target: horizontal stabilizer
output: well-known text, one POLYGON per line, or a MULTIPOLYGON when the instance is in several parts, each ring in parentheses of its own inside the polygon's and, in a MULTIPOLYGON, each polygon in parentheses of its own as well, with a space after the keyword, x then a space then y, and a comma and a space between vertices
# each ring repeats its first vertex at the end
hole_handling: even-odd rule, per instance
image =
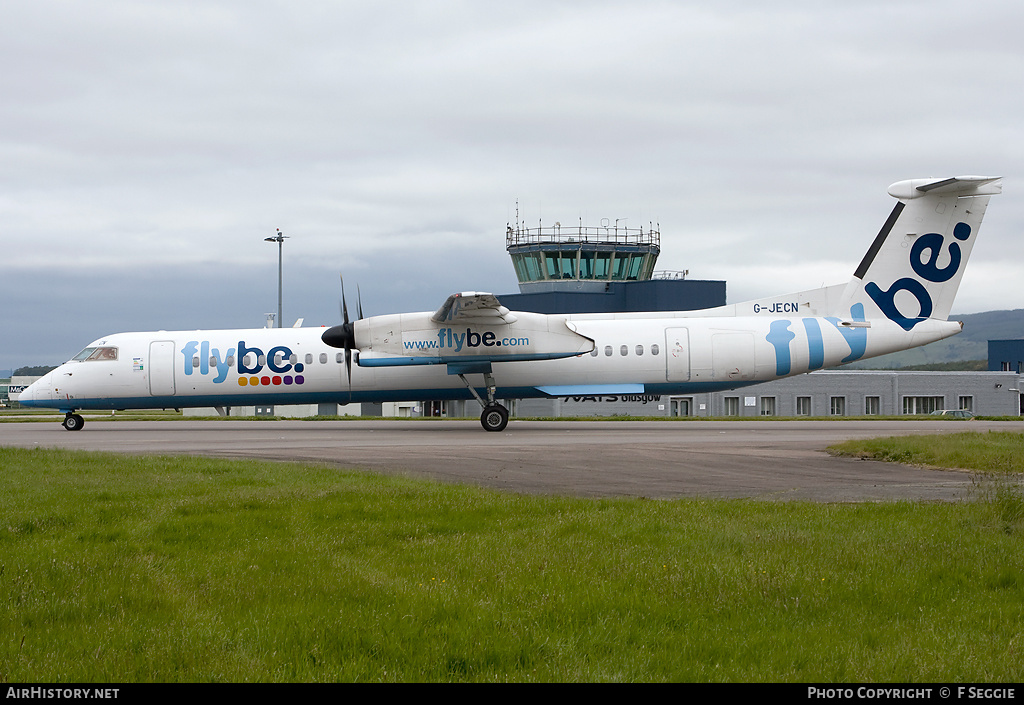
POLYGON ((961 176, 948 178, 935 178, 904 180, 893 184, 888 188, 888 193, 897 199, 906 200, 918 198, 931 194, 966 196, 981 195, 996 195, 1002 192, 1001 177, 969 176, 961 176))

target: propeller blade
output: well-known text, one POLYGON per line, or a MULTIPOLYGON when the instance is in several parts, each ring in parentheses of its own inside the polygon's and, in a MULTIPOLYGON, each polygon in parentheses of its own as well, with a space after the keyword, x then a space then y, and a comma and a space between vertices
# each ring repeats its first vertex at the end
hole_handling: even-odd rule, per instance
MULTIPOLYGON (((355 349, 354 324, 350 321, 347 308, 343 276, 339 274, 341 289, 341 298, 339 304, 343 322, 326 330, 321 336, 324 343, 332 347, 344 349, 345 353, 345 360, 346 374, 350 391, 352 384, 352 370, 353 350, 355 349)), ((357 310, 358 320, 362 319, 361 294, 357 283, 357 310)))
POLYGON ((343 277, 340 274, 339 276, 341 283, 341 310, 343 318, 343 323, 348 323, 349 321, 345 296, 343 277))

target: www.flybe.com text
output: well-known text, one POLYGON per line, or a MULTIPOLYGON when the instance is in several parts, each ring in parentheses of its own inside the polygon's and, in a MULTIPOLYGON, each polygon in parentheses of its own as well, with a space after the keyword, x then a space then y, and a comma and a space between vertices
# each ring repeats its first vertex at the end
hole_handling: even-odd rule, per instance
POLYGON ((425 340, 405 340, 404 344, 406 350, 451 350, 457 353, 466 348, 491 347, 508 347, 527 346, 531 343, 529 337, 509 337, 499 338, 491 331, 480 333, 475 332, 468 328, 463 332, 458 332, 450 328, 443 328, 438 331, 435 341, 433 338, 425 340))

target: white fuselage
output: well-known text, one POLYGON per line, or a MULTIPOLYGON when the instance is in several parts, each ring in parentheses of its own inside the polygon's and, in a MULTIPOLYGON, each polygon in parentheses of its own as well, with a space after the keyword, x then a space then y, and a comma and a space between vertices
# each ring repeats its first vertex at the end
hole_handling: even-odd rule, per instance
MULTIPOLYGON (((489 351, 497 398, 526 398, 578 393, 687 393, 735 388, 928 343, 960 332, 957 322, 925 321, 910 334, 885 318, 854 323, 831 317, 808 317, 782 311, 746 316, 713 316, 717 310, 672 313, 561 315, 544 316, 553 327, 569 325, 585 343, 584 352, 561 358, 500 361, 500 347, 489 351)), ((19 399, 24 405, 65 410, 163 408, 330 402, 338 403, 413 400, 469 399, 471 392, 448 363, 375 366, 352 365, 349 383, 344 352, 321 342, 322 328, 121 333, 98 339, 89 348, 116 349, 116 359, 89 359, 66 362, 27 388, 19 399)), ((465 324, 455 328, 464 341, 502 340, 509 327, 465 324)), ((483 377, 469 369, 465 376, 480 390, 483 377)), ((459 353, 472 352, 465 342, 459 353)), ((372 325, 374 318, 356 323, 372 325)))

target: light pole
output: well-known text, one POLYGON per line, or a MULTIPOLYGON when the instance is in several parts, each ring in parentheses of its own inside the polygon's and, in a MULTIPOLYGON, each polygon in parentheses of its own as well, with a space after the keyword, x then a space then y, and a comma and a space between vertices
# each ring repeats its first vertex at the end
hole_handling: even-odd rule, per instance
POLYGON ((283 241, 288 236, 284 236, 278 228, 276 237, 264 238, 268 242, 277 242, 279 246, 279 265, 278 288, 278 299, 277 328, 283 327, 282 297, 283 277, 283 241))

